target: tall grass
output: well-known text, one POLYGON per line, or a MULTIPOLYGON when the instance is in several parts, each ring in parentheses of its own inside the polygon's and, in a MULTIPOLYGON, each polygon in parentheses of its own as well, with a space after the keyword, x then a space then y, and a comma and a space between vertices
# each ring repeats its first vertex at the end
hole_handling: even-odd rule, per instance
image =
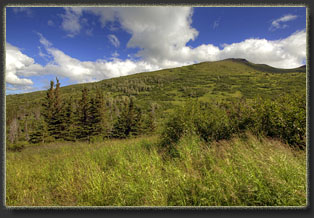
POLYGON ((249 134, 244 137, 224 141, 207 143, 196 137, 182 137, 175 146, 177 155, 171 156, 157 145, 158 137, 143 137, 135 139, 117 140, 112 140, 94 144, 80 143, 56 143, 38 147, 29 147, 20 152, 7 151, 6 174, 6 206, 13 206, 242 206, 306 206, 306 170, 305 151, 295 150, 282 142, 265 138, 259 139, 249 134))

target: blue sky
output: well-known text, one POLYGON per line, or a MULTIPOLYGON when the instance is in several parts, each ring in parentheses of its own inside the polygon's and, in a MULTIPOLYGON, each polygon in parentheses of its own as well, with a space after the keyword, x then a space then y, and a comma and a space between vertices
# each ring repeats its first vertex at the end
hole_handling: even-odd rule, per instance
POLYGON ((104 7, 73 7, 69 8, 55 7, 7 7, 6 12, 6 90, 7 94, 21 93, 47 89, 50 80, 59 77, 62 86, 79 83, 98 81, 104 79, 142 72, 187 65, 205 61, 214 61, 229 58, 244 58, 255 63, 262 63, 281 68, 293 68, 305 64, 306 54, 306 7, 181 7, 136 7, 130 8, 104 7))

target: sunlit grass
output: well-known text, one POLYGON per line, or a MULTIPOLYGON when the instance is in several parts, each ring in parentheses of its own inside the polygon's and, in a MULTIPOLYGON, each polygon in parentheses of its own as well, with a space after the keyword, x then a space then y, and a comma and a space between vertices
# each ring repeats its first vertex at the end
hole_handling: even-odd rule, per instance
POLYGON ((29 147, 20 152, 6 152, 6 206, 13 206, 306 206, 306 156, 305 151, 297 151, 278 141, 265 138, 259 139, 249 134, 246 138, 234 138, 228 141, 223 141, 207 144, 201 141, 196 137, 182 138, 176 146, 177 154, 170 157, 164 150, 157 146, 158 138, 154 136, 123 140, 110 140, 100 143, 93 144, 81 143, 54 143, 39 147, 29 147))

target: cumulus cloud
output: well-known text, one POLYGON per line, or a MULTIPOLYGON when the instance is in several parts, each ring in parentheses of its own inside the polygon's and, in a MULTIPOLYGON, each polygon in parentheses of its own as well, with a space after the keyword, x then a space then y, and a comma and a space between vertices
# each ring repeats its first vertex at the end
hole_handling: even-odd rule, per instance
POLYGON ((73 81, 78 83, 98 81, 103 79, 121 76, 141 72, 155 70, 160 68, 144 61, 137 62, 130 60, 123 60, 116 58, 118 55, 117 51, 113 54, 113 58, 109 61, 101 59, 94 61, 81 61, 66 54, 62 51, 56 48, 54 48, 50 42, 40 34, 38 34, 40 37, 40 41, 46 51, 48 56, 51 56, 53 60, 43 67, 43 69, 39 69, 38 73, 44 72, 48 74, 52 74, 63 77, 66 77, 73 81))
MULTIPOLYGON (((120 8, 82 8, 82 13, 86 12, 96 15, 104 26, 108 22, 116 20, 120 22, 122 28, 131 34, 131 38, 128 42, 127 47, 141 48, 136 55, 148 63, 164 68, 180 66, 203 61, 213 61, 231 57, 236 58, 245 58, 253 62, 260 63, 265 63, 275 67, 290 68, 300 66, 305 58, 306 54, 306 35, 304 30, 295 33, 288 38, 274 41, 270 41, 265 39, 248 39, 242 42, 225 45, 223 50, 211 44, 204 44, 194 48, 188 47, 186 44, 197 37, 198 31, 191 26, 193 9, 189 7, 178 7, 174 8, 170 7, 135 7, 131 8, 124 7, 120 8)), ((286 15, 273 21, 274 28, 283 28, 282 23, 296 19, 296 15, 286 15)), ((219 26, 220 17, 212 28, 219 26)))
POLYGON ((29 86, 33 85, 33 84, 32 80, 22 77, 28 77, 33 75, 37 75, 42 69, 43 68, 39 65, 34 63, 34 59, 29 57, 21 52, 20 49, 8 43, 6 43, 6 82, 12 86, 29 86))
POLYGON ((115 35, 111 34, 107 36, 110 42, 113 46, 117 48, 118 47, 120 46, 120 41, 119 40, 115 35))
MULTIPOLYGON (((191 27, 192 19, 193 9, 189 7, 131 7, 133 8, 125 7, 94 7, 80 8, 80 10, 74 7, 72 8, 67 8, 64 17, 69 14, 73 14, 77 15, 74 20, 77 21, 82 14, 83 13, 89 13, 99 17, 99 21, 104 28, 109 21, 113 25, 113 21, 119 22, 122 28, 131 34, 131 38, 126 46, 140 48, 137 56, 142 57, 146 61, 155 65, 160 65, 160 67, 169 67, 174 66, 170 63, 177 63, 176 57, 181 54, 181 50, 185 46, 187 42, 196 38, 198 34, 197 30, 191 27)), ((112 44, 117 48, 120 44, 115 35, 111 34, 108 37, 112 44)))
POLYGON ((170 63, 179 61, 185 62, 191 60, 178 60, 179 56, 184 55, 184 47, 190 40, 194 40, 198 36, 198 31, 191 27, 192 20, 191 19, 193 13, 193 9, 189 7, 151 7, 149 8, 119 8, 118 15, 123 28, 132 34, 131 38, 126 46, 131 47, 136 47, 141 49, 137 55, 144 58, 146 60, 151 63, 161 65, 161 67, 171 67, 170 63))
POLYGON ((267 64, 275 67, 284 68, 292 68, 300 66, 306 57, 306 33, 304 29, 303 31, 299 31, 284 39, 279 40, 269 41, 265 39, 248 39, 242 42, 238 43, 234 43, 229 45, 225 45, 224 49, 220 53, 220 58, 244 58, 255 63, 267 64))
POLYGON ((272 31, 273 31, 277 29, 283 29, 288 27, 288 25, 283 23, 293 20, 297 18, 297 16, 295 15, 287 14, 289 15, 284 15, 284 16, 273 21, 272 21, 271 25, 269 29, 272 31))

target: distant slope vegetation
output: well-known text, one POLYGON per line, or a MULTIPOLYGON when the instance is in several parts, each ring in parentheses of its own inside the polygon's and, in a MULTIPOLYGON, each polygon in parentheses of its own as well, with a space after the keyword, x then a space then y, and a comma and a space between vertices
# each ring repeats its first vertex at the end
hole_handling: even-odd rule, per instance
MULTIPOLYGON (((91 94, 95 93, 96 89, 101 89, 107 98, 114 99, 124 98, 122 96, 135 96, 138 104, 147 109, 150 104, 154 102, 159 104, 163 110, 167 111, 186 100, 189 98, 198 98, 199 100, 209 102, 214 100, 239 98, 244 97, 249 99, 257 96, 261 96, 273 98, 284 93, 291 93, 300 92, 305 93, 306 87, 306 78, 305 67, 293 69, 280 69, 261 64, 255 64, 243 59, 226 59, 226 60, 211 62, 204 62, 192 65, 149 72, 139 73, 131 75, 103 80, 98 82, 72 85, 61 87, 61 97, 67 99, 71 97, 75 100, 80 98, 81 94, 81 90, 85 87, 89 89, 91 94)), ((46 95, 46 91, 38 91, 30 93, 11 95, 6 95, 6 112, 7 122, 14 117, 22 116, 21 114, 37 113, 40 109, 42 101, 46 95)))
POLYGON ((306 66, 304 65, 297 68, 288 69, 284 69, 272 67, 268 65, 264 64, 255 64, 246 60, 247 59, 234 58, 226 59, 227 60, 231 60, 231 61, 243 63, 259 71, 265 72, 276 73, 283 73, 300 72, 306 72, 306 66))

